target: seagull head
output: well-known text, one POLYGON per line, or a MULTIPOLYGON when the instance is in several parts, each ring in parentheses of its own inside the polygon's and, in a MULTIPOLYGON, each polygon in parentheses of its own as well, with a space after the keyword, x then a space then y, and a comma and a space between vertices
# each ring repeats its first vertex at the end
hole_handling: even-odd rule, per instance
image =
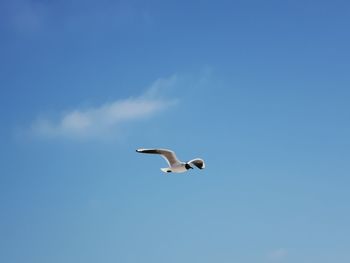
POLYGON ((185 167, 187 170, 192 169, 193 169, 193 168, 192 164, 186 163, 185 162, 185 167))

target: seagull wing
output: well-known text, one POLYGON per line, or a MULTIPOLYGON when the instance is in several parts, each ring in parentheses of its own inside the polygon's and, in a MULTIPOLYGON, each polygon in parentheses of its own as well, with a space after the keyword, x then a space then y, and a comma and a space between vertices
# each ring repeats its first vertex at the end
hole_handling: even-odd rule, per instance
POLYGON ((166 149, 137 149, 136 151, 140 153, 156 154, 160 154, 167 162, 170 165, 168 166, 172 166, 180 163, 180 162, 177 158, 174 152, 170 150, 166 149))
POLYGON ((194 165, 198 168, 200 169, 204 169, 205 167, 205 165, 204 160, 200 159, 201 158, 198 158, 194 159, 188 162, 189 164, 193 164, 194 165))

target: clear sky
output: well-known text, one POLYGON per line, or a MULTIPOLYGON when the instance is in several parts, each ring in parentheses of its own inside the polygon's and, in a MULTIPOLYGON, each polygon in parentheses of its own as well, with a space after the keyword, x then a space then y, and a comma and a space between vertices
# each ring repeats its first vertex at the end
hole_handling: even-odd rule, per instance
POLYGON ((1 0, 0 5, 0 262, 13 263, 93 263, 97 262, 110 263, 194 263, 267 263, 272 262, 295 263, 350 263, 350 102, 350 3, 344 0, 247 1, 135 1, 93 1, 89 0, 59 1, 1 0), (158 147, 174 149, 183 161, 198 157, 205 158, 207 169, 166 176, 158 169, 167 165, 161 157, 137 154, 134 149, 158 147))

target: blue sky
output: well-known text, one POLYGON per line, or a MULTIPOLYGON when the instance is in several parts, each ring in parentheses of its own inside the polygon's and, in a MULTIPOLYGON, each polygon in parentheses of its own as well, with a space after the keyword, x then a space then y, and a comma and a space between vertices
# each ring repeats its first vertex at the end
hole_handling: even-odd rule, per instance
POLYGON ((350 180, 350 88, 350 33, 349 2, 345 1, 115 1, 40 1, 17 0, 0 2, 0 261, 9 263, 72 262, 176 262, 269 263, 350 262, 350 235, 349 186, 350 180), (206 160, 207 167, 204 171, 194 170, 186 174, 164 176, 159 169, 165 165, 164 160, 156 156, 144 156, 134 152, 138 147, 156 147, 171 148, 185 161, 199 156, 206 160))

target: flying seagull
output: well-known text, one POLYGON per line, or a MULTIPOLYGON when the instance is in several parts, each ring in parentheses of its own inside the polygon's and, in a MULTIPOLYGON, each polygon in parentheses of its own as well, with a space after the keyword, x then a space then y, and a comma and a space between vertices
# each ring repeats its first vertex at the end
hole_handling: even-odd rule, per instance
POLYGON ((167 162, 169 166, 169 167, 165 168, 161 168, 162 171, 166 173, 174 172, 175 173, 182 173, 186 171, 195 167, 200 168, 198 169, 203 169, 205 168, 205 164, 203 160, 198 158, 191 160, 187 162, 182 162, 178 160, 174 152, 170 150, 166 149, 138 149, 135 151, 141 153, 154 154, 158 154, 162 156, 167 162))

